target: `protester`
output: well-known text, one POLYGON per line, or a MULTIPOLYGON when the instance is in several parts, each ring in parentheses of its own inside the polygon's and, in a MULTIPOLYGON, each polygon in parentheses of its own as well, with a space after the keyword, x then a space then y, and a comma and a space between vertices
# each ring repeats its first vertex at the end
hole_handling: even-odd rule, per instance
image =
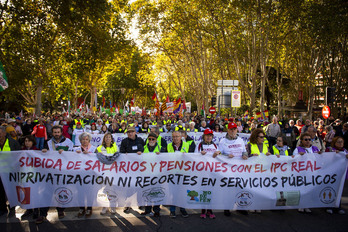
MULTIPOLYGON (((124 138, 121 143, 120 150, 121 153, 134 153, 141 154, 144 150, 144 146, 145 144, 142 138, 141 138, 136 135, 136 131, 134 127, 128 127, 127 130, 127 138, 124 138)), ((124 210, 125 213, 129 213, 131 208, 129 207, 125 207, 124 210)))
MULTIPOLYGON (((47 141, 47 144, 46 142, 43 150, 42 148, 42 152, 45 153, 49 150, 52 151, 58 151, 60 155, 63 151, 72 151, 74 145, 72 141, 62 135, 62 127, 58 125, 52 127, 52 134, 53 136, 51 140, 47 141)), ((49 207, 43 207, 45 208, 40 208, 40 215, 36 220, 36 224, 40 224, 44 222, 46 219, 49 207)), ((57 207, 58 216, 59 220, 65 217, 64 208, 57 207)))
POLYGON ((79 136, 83 133, 85 132, 84 128, 82 128, 82 124, 79 122, 77 122, 75 126, 75 130, 74 128, 72 135, 72 140, 75 146, 79 146, 81 145, 80 143, 79 136))
MULTIPOLYGON (((326 148, 326 152, 331 152, 342 153, 342 155, 345 155, 348 160, 348 150, 344 148, 344 140, 342 137, 338 136, 333 138, 331 143, 331 147, 326 148)), ((341 200, 338 208, 330 208, 326 209, 326 211, 328 214, 332 214, 335 212, 342 215, 346 214, 345 210, 341 208, 341 200)))
MULTIPOLYGON (((172 133, 172 138, 173 142, 168 144, 167 147, 167 151, 170 153, 179 152, 184 153, 188 153, 189 151, 189 144, 185 142, 182 141, 182 135, 180 131, 175 131, 173 132, 172 133)), ((176 206, 170 206, 170 216, 171 218, 175 218, 176 216, 176 206)), ((183 217, 186 218, 188 217, 188 214, 185 208, 180 207, 180 211, 183 217)))
MULTIPOLYGON (((204 132, 203 136, 203 140, 196 148, 195 153, 200 153, 203 155, 210 155, 214 157, 214 158, 221 153, 218 149, 217 145, 212 141, 214 132, 210 129, 206 129, 204 132)), ((216 218, 215 214, 213 213, 212 209, 203 209, 202 208, 200 217, 204 219, 204 218, 208 217, 214 219, 216 218)))
POLYGON ((272 120, 272 123, 267 126, 265 132, 268 138, 269 144, 270 146, 274 146, 272 145, 276 144, 276 138, 280 136, 281 134, 281 129, 278 123, 277 117, 274 116, 272 120))
POLYGON ((287 141, 282 138, 284 137, 280 136, 279 136, 276 141, 277 142, 270 150, 271 154, 278 156, 278 157, 283 156, 292 156, 292 151, 290 147, 288 146, 287 145, 287 141))
MULTIPOLYGON (((300 139, 299 141, 300 143, 298 147, 294 150, 293 155, 303 155, 307 153, 321 153, 318 147, 314 146, 312 146, 312 141, 311 134, 307 132, 308 133, 304 132, 305 133, 301 133, 300 139)), ((307 208, 300 208, 299 207, 298 212, 303 213, 311 213, 311 210, 307 208)))
MULTIPOLYGON (((282 130, 282 136, 285 143, 286 144, 292 149, 293 144, 296 140, 296 136, 293 130, 294 129, 290 127, 289 123, 285 123, 284 126, 284 128, 282 130)), ((296 126, 295 128, 297 129, 296 126)))
MULTIPOLYGON (((111 156, 116 152, 118 151, 118 147, 114 141, 114 140, 111 133, 107 132, 104 136, 102 142, 102 143, 96 150, 97 153, 102 153, 107 156, 111 156)), ((100 213, 101 215, 105 215, 106 214, 108 209, 107 207, 103 207, 100 213)), ((111 214, 115 214, 116 212, 116 207, 114 206, 110 206, 110 210, 109 208, 111 214)), ((104 192, 108 195, 108 190, 105 186, 104 192)))
MULTIPOLYGON (((235 123, 231 122, 228 124, 226 137, 222 139, 221 140, 219 144, 219 149, 218 149, 222 155, 229 156, 227 157, 232 158, 236 157, 237 158, 248 159, 248 155, 246 150, 244 141, 237 135, 237 126, 235 123)), ((230 216, 231 214, 229 210, 224 210, 224 215, 226 216, 230 216)), ((240 212, 247 215, 247 211, 242 211, 240 212)))
MULTIPOLYGON (((325 145, 321 138, 317 136, 317 131, 315 127, 313 126, 308 126, 307 131, 308 133, 311 137, 312 142, 311 144, 319 149, 320 153, 321 152, 325 151, 325 145)), ((301 141, 299 140, 297 144, 297 146, 299 146, 301 141)))
MULTIPOLYGON (((142 153, 152 153, 159 154, 162 152, 166 152, 166 147, 161 147, 161 146, 158 142, 157 134, 150 132, 146 141, 147 141, 146 145, 144 147, 144 152, 142 153)), ((140 214, 143 215, 149 215, 157 217, 161 216, 160 215, 160 207, 159 205, 155 205, 153 206, 145 206, 145 211, 140 214), (153 209, 153 213, 152 211, 153 209)))
MULTIPOLYGON (((0 126, 0 151, 14 151, 21 150, 20 144, 10 136, 6 134, 6 128, 2 126, 0 126)), ((6 194, 4 189, 3 184, 0 176, 0 216, 1 216, 8 213, 8 210, 6 202, 7 201, 6 194)), ((10 214, 12 210, 12 215, 14 212, 14 208, 10 208, 10 214)))

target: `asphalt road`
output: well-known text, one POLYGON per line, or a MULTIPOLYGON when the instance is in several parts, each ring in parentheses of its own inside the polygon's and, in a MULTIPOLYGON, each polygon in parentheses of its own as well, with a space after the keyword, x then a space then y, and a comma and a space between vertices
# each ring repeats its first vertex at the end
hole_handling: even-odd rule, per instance
MULTIPOLYGON (((188 210, 189 218, 183 218, 179 213, 175 219, 169 218, 169 210, 165 207, 161 207, 161 217, 157 218, 146 216, 140 216, 141 210, 135 208, 128 214, 124 214, 122 208, 118 208, 115 216, 110 214, 103 216, 99 214, 101 208, 93 208, 93 214, 91 218, 87 219, 81 219, 77 218, 78 208, 74 208, 66 209, 66 218, 59 220, 55 209, 49 210, 48 220, 40 225, 36 225, 33 219, 20 221, 24 209, 16 209, 16 215, 9 218, 5 216, 0 216, 0 232, 11 231, 17 232, 42 231, 47 232, 62 231, 87 232, 85 231, 99 232, 114 231, 161 231, 165 232, 169 231, 182 232, 205 231, 209 232, 222 231, 246 231, 250 232, 255 231, 279 231, 283 232, 292 231, 301 231, 306 232, 311 231, 322 232, 341 231, 348 231, 348 214, 344 215, 335 214, 331 215, 326 213, 324 209, 312 209, 312 214, 299 214, 297 210, 277 211, 264 211, 260 214, 255 214, 243 215, 234 211, 230 217, 224 216, 223 211, 215 211, 216 219, 200 219, 200 210, 188 210)), ((342 208, 348 212, 348 181, 346 181, 342 199, 342 208)))

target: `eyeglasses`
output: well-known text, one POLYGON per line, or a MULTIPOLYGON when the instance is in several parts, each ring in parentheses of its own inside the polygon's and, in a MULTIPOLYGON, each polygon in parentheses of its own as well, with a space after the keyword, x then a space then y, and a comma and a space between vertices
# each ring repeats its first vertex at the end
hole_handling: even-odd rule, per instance
POLYGON ((155 141, 157 139, 153 138, 148 138, 149 141, 155 141))
POLYGON ((311 139, 303 139, 303 141, 311 141, 311 139))

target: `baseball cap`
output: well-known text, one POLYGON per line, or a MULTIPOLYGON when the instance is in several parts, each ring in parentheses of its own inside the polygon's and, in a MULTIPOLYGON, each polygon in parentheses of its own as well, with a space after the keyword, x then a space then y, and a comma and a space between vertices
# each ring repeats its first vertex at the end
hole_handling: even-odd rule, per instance
POLYGON ((127 132, 135 131, 134 132, 136 131, 135 128, 135 127, 129 127, 127 128, 127 132))
POLYGON ((204 135, 214 134, 212 133, 214 132, 210 129, 205 129, 204 131, 204 135))
POLYGON ((232 129, 237 128, 237 125, 235 123, 231 122, 228 124, 228 129, 232 129))

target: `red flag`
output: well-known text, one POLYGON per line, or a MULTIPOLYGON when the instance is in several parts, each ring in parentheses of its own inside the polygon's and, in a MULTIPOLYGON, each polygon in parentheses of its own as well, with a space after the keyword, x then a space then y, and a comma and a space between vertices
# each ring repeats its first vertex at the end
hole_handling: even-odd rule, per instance
POLYGON ((184 109, 186 110, 187 109, 186 106, 185 100, 182 100, 183 108, 184 109))
POLYGON ((131 98, 130 106, 132 107, 134 104, 134 94, 132 100, 131 98))
POLYGON ((156 100, 157 99, 157 95, 155 91, 152 97, 153 100, 156 100))
POLYGON ((106 105, 105 98, 103 95, 103 102, 102 103, 104 109, 105 107, 105 103, 106 105))
POLYGON ((167 97, 166 102, 169 103, 170 102, 169 95, 167 95, 167 97))

